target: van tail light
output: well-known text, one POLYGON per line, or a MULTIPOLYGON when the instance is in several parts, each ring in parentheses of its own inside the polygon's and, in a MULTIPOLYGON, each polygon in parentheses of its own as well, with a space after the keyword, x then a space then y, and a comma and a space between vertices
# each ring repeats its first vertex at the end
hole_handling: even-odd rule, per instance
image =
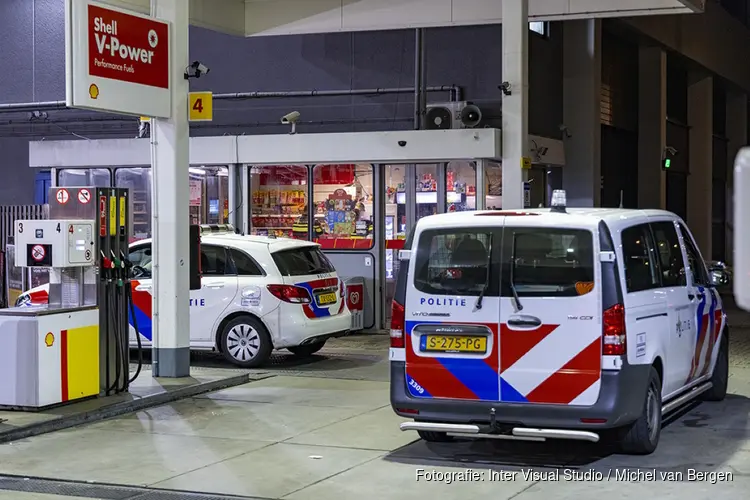
POLYGON ((390 345, 391 348, 404 348, 405 346, 404 334, 405 326, 405 310, 404 306, 394 300, 392 303, 391 314, 390 345))
POLYGON ((626 341, 625 312, 624 305, 617 304, 604 311, 603 316, 603 355, 626 355, 626 341))
POLYGON ((291 285, 282 285, 274 284, 266 286, 270 293, 280 300, 290 303, 299 304, 308 304, 312 302, 309 292, 304 288, 291 285))

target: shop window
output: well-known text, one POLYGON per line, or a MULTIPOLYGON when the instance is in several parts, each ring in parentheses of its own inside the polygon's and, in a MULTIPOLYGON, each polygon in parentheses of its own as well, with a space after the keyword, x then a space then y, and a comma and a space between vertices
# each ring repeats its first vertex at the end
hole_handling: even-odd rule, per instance
POLYGON ((109 169, 105 168, 83 168, 81 169, 61 169, 58 173, 57 185, 61 187, 111 187, 111 174, 109 169))
POLYGON ((315 241, 321 244, 322 248, 342 250, 349 249, 371 249, 373 245, 374 222, 373 183, 374 169, 372 165, 355 165, 316 165, 313 170, 314 185, 313 190, 314 222, 314 233, 315 241))
POLYGON ((485 180, 486 208, 490 210, 500 210, 502 207, 502 167, 500 163, 487 161, 485 164, 485 169, 484 174, 485 180))
POLYGON ((252 167, 250 171, 251 217, 252 225, 251 234, 258 235, 274 235, 278 237, 284 237, 302 239, 308 239, 309 233, 308 210, 308 167, 297 165, 283 166, 252 167))
POLYGON ((416 204, 415 219, 418 220, 424 217, 437 214, 438 213, 437 194, 437 180, 438 176, 436 164, 418 164, 415 166, 416 172, 416 204))
POLYGON ((228 168, 224 166, 203 166, 190 168, 190 210, 192 224, 225 224, 228 220, 228 168))
POLYGON ((446 211, 451 212, 476 210, 476 162, 454 161, 447 164, 446 173, 446 211))
POLYGON ((152 179, 151 168, 120 168, 115 171, 115 186, 121 188, 125 188, 129 189, 131 203, 130 206, 130 234, 131 242, 151 237, 151 195, 152 179))

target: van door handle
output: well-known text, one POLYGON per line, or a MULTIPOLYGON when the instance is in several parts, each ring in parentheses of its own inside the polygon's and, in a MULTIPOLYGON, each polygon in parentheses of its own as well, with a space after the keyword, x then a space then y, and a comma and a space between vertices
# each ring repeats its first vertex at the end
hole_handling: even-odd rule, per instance
POLYGON ((139 285, 134 289, 137 291, 150 291, 152 290, 152 286, 150 285, 139 285))
POLYGON ((508 320, 507 324, 510 326, 523 327, 535 327, 543 325, 541 319, 531 316, 517 316, 519 317, 514 317, 508 320))

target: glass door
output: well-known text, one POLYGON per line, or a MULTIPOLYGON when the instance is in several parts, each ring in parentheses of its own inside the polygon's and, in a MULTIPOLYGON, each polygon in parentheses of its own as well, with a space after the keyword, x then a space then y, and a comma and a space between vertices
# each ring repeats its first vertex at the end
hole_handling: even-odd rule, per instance
POLYGON ((423 217, 445 212, 445 202, 439 194, 445 192, 445 178, 438 164, 394 164, 383 166, 385 205, 383 225, 385 240, 385 254, 383 259, 385 292, 383 307, 384 328, 390 328, 391 305, 395 291, 395 286, 399 268, 398 252, 403 249, 407 237, 417 220, 423 217))

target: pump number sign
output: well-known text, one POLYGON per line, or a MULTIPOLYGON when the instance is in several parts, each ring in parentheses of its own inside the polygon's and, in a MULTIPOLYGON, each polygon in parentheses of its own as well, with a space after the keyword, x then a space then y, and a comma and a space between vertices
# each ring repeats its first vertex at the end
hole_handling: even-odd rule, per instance
POLYGON ((83 108, 142 116, 169 118, 171 113, 171 97, 169 85, 170 55, 170 27, 169 23, 133 12, 90 0, 66 0, 66 100, 69 107, 83 108))

